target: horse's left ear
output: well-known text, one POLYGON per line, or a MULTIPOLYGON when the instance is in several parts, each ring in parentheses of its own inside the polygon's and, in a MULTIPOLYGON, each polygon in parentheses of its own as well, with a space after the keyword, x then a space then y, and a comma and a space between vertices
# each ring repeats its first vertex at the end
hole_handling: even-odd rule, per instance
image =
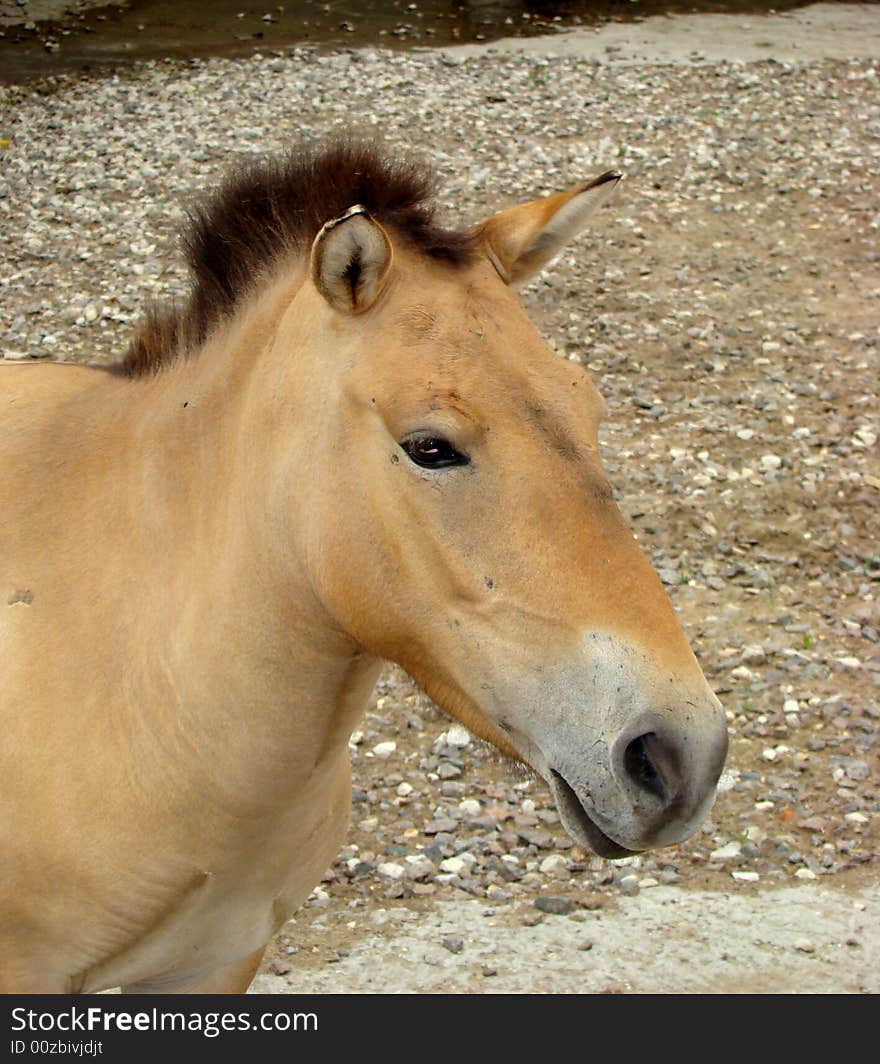
POLYGON ((319 292, 335 309, 350 313, 359 313, 369 308, 375 301, 381 291, 390 269, 392 258, 391 244, 385 231, 362 206, 353 206, 341 216, 326 223, 315 238, 311 249, 310 271, 312 280, 319 292))
POLYGON ((607 171, 594 180, 562 193, 516 206, 495 214, 478 228, 478 237, 502 278, 509 284, 517 284, 535 275, 581 230, 592 213, 603 203, 622 176, 618 171, 607 171))

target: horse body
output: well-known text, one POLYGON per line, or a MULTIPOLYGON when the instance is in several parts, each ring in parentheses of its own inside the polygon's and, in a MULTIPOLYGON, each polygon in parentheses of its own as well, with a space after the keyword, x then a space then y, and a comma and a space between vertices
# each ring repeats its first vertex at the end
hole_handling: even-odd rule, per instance
POLYGON ((191 363, 169 390, 167 377, 131 382, 83 367, 25 365, 0 369, 0 402, 6 411, 1 497, 8 548, 0 560, 0 578, 9 590, 0 628, 0 651, 4 665, 4 823, 10 833, 2 912, 3 980, 41 987, 92 990, 154 978, 157 989, 170 990, 264 945, 280 922, 303 901, 338 851, 347 825, 349 794, 347 739, 372 690, 380 663, 310 615, 307 589, 297 592, 289 566, 281 577, 247 526, 266 499, 250 498, 240 485, 263 483, 254 469, 231 475, 244 449, 246 465, 266 462, 265 409, 246 430, 247 449, 235 440, 244 416, 235 401, 213 402, 212 382, 217 366, 191 363), (75 909, 57 904, 68 895, 78 898, 75 909))
POLYGON ((499 214, 471 234, 472 254, 426 253, 411 236, 356 204, 264 265, 186 354, 130 376, 82 367, 31 365, 0 368, 0 538, 0 633, 4 863, 0 899, 0 988, 11 991, 246 989, 267 940, 310 892, 344 840, 349 808, 348 737, 363 713, 383 658, 401 663, 447 712, 549 781, 565 826, 579 842, 611 857, 682 839, 705 817, 726 750, 726 726, 658 580, 615 508, 598 456, 597 427, 603 404, 585 374, 546 349, 507 284, 535 271, 574 233, 610 183, 607 179, 499 214))

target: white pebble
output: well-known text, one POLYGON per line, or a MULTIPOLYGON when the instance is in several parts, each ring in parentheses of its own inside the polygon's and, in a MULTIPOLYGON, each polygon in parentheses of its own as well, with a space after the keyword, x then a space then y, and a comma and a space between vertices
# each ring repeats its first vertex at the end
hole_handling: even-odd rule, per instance
POLYGON ((380 743, 373 747, 372 752, 375 757, 384 760, 389 758, 397 749, 397 745, 395 741, 385 741, 380 743))
POLYGON ((444 872, 457 875, 462 873, 468 867, 463 858, 459 856, 454 856, 443 860, 440 864, 440 869, 444 872))
POLYGON ((447 745, 459 747, 465 747, 470 745, 472 740, 471 733, 464 727, 456 724, 449 728, 445 734, 445 741, 447 745))
POLYGON ((377 872, 380 876, 393 880, 399 880, 404 878, 406 870, 403 866, 395 862, 386 862, 378 865, 377 872))
POLYGON ((551 854, 540 863, 539 869, 541 873, 554 875, 559 873, 568 871, 567 862, 564 856, 557 854, 551 854))
POLYGON ((428 858, 420 853, 416 855, 410 855, 405 858, 405 864, 404 869, 406 878, 411 879, 422 879, 430 877, 436 870, 433 862, 428 858))
POLYGON ((741 855, 742 845, 739 841, 732 841, 716 849, 710 853, 710 860, 727 860, 736 858, 741 855))

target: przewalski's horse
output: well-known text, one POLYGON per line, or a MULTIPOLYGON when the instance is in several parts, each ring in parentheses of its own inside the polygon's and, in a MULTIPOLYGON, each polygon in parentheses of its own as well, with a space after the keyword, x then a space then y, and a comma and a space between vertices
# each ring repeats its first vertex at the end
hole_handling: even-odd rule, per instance
POLYGON ((620 177, 612 172, 558 195, 502 211, 465 233, 435 225, 424 171, 363 145, 338 144, 240 174, 195 214, 188 237, 193 290, 182 309, 150 314, 121 367, 21 364, 0 368, 0 703, 2 707, 0 985, 7 992, 93 991, 118 985, 138 991, 242 992, 247 988, 268 940, 311 891, 344 840, 350 805, 348 738, 362 716, 383 658, 403 665, 446 712, 548 781, 566 828, 578 843, 611 858, 682 840, 700 824, 712 801, 728 742, 725 723, 657 577, 623 522, 600 464, 596 437, 603 403, 583 369, 554 355, 540 339, 509 287, 537 272, 582 226, 620 177))

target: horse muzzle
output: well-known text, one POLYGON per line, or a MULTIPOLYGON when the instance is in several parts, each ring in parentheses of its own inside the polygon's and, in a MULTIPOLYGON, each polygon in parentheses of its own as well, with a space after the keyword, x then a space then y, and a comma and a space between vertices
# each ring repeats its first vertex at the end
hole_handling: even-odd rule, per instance
POLYGON ((709 688, 694 658, 684 658, 680 672, 661 668, 646 652, 612 637, 589 641, 601 651, 559 669, 538 688, 533 685, 523 699, 510 698, 504 717, 512 725, 509 736, 523 757, 549 784, 564 828, 576 842, 604 857, 615 858, 682 841, 699 828, 712 805, 728 747, 727 723, 721 704, 709 688))
POLYGON ((702 719, 702 727, 695 727, 692 720, 684 727, 671 726, 667 715, 642 715, 635 726, 625 730, 608 744, 606 757, 593 756, 592 763, 575 768, 566 757, 559 768, 550 763, 546 773, 563 826, 574 840, 606 858, 621 858, 639 851, 682 841, 699 827, 711 807, 727 751, 727 728, 719 705, 717 713, 709 706, 702 719))

